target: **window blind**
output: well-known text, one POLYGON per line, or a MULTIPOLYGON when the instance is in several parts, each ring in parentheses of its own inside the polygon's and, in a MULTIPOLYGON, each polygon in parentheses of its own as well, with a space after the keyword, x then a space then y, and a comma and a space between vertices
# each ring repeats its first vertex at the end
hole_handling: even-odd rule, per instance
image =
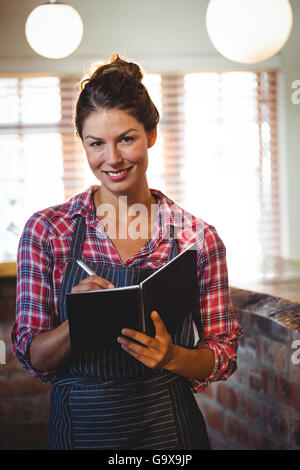
POLYGON ((165 191, 172 200, 179 204, 184 203, 187 183, 184 178, 182 172, 185 165, 185 109, 184 105, 185 95, 185 91, 184 75, 162 75, 161 82, 161 89, 162 99, 160 129, 162 137, 163 171, 163 177, 165 184, 165 191))
MULTIPOLYGON (((258 259, 266 254, 281 256, 280 198, 278 152, 278 143, 279 135, 277 111, 277 72, 230 71, 218 73, 210 72, 185 74, 185 161, 184 170, 181 174, 186 186, 186 198, 184 204, 193 213, 215 226, 228 249, 230 264, 238 264, 245 259, 258 259)), ((244 267, 235 265, 235 272, 248 271, 244 267)))
POLYGON ((274 72, 263 72, 257 73, 257 110, 259 133, 259 165, 258 169, 259 187, 259 203, 260 207, 259 228, 259 235, 264 251, 272 254, 279 255, 281 250, 281 234, 282 228, 280 222, 280 201, 279 170, 279 134, 278 123, 277 74, 274 72))
POLYGON ((75 194, 80 192, 84 189, 85 183, 85 170, 83 149, 79 138, 76 137, 73 121, 74 110, 75 102, 80 90, 79 86, 80 80, 80 76, 72 76, 70 77, 61 77, 60 80, 61 106, 61 116, 60 127, 62 142, 63 170, 64 197, 66 201, 75 194))
POLYGON ((61 109, 59 83, 58 77, 13 77, 11 78, 0 78, 0 205, 1 214, 0 235, 0 261, 15 261, 19 235, 27 219, 35 212, 46 207, 60 203, 63 197, 61 136, 58 123, 61 117, 61 109))
MULTIPOLYGON (((144 82, 161 115, 157 143, 149 151, 148 186, 160 189, 181 206, 215 226, 231 252, 238 253, 245 250, 251 255, 258 256, 263 253, 279 253, 281 246, 279 167, 278 159, 279 143, 277 88, 277 71, 252 71, 234 72, 229 71, 183 74, 146 74, 144 82)), ((60 202, 83 190, 93 182, 97 182, 88 167, 81 143, 75 136, 73 121, 74 104, 79 92, 80 76, 0 78, 0 95, 1 199, 4 227, 0 235, 6 247, 16 246, 16 235, 22 226, 21 219, 38 209, 60 202), (6 240, 8 232, 11 241, 6 240)), ((4 262, 14 256, 11 248, 0 254, 4 262)))

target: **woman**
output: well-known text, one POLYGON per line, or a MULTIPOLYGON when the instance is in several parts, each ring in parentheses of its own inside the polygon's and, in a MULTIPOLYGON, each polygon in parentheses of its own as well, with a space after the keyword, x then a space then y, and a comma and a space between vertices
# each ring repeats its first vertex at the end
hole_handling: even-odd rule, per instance
POLYGON ((242 331, 233 314, 228 285, 225 248, 214 227, 184 211, 159 190, 149 189, 147 181, 148 149, 155 144, 159 114, 142 82, 143 74, 138 65, 124 61, 115 53, 108 63, 99 67, 90 78, 82 82, 75 115, 76 131, 82 142, 91 169, 101 184, 75 196, 65 203, 35 213, 26 224, 20 241, 18 253, 17 314, 12 333, 13 349, 22 365, 33 375, 53 383, 49 427, 49 448, 54 449, 96 448, 101 449, 210 449, 204 420, 192 392, 200 392, 213 381, 228 378, 236 368, 237 340, 242 331), (155 338, 124 328, 114 347, 75 352, 71 351, 65 298, 67 292, 78 292, 137 284, 175 256, 195 239, 197 244, 199 304, 171 338, 157 311, 151 314, 155 329, 155 338), (130 224, 137 220, 131 209, 136 204, 144 208, 139 219, 144 237, 130 236, 130 224), (89 277, 74 260, 82 258, 96 274, 89 277), (200 339, 195 346, 193 321, 200 339))

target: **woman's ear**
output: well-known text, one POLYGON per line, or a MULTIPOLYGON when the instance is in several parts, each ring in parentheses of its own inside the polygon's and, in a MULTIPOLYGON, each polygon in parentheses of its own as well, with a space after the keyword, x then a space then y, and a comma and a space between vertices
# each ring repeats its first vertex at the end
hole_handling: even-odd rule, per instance
POLYGON ((155 144, 157 136, 157 125, 155 128, 148 132, 148 148, 150 148, 155 144))

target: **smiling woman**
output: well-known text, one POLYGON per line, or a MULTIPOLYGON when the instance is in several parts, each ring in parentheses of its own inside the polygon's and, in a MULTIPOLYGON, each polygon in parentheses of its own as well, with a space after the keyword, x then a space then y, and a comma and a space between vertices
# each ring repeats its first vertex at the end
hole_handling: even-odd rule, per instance
MULTIPOLYGON (((20 241, 18 253, 17 313, 12 333, 13 349, 19 360, 29 373, 53 384, 49 424, 49 448, 57 449, 210 449, 205 422, 193 394, 202 390, 214 381, 228 378, 236 368, 237 340, 242 331, 234 316, 229 292, 225 248, 214 227, 188 213, 159 190, 149 188, 147 179, 148 151, 156 142, 159 114, 142 82, 143 74, 138 65, 121 59, 114 54, 108 63, 99 67, 89 79, 84 80, 76 106, 75 121, 76 131, 81 140, 91 170, 100 183, 75 196, 65 203, 37 212, 27 221, 20 241), (170 336, 158 312, 149 312, 155 328, 155 337, 124 327, 113 348, 98 347, 77 351, 71 350, 66 305, 66 293, 81 292, 134 285, 141 282, 195 241, 197 249, 198 304, 170 336), (107 207, 109 213, 107 221, 113 220, 116 230, 115 236, 108 235, 102 216, 107 207), (139 225, 143 228, 136 238, 137 230, 127 231, 128 223, 136 219, 135 209, 139 209, 139 225), (87 277, 76 261, 81 258, 95 274, 87 277), (195 339, 195 328, 199 338, 195 339)), ((105 330, 106 312, 99 309, 105 330)), ((82 311, 82 323, 87 318, 82 311)))

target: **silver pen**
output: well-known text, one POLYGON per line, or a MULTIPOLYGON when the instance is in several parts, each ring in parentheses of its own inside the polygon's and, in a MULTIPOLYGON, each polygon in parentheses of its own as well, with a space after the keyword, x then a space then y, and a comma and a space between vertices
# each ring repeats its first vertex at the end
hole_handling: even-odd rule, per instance
POLYGON ((92 275, 96 275, 96 273, 90 268, 81 260, 76 259, 76 261, 79 265, 87 274, 92 275))

